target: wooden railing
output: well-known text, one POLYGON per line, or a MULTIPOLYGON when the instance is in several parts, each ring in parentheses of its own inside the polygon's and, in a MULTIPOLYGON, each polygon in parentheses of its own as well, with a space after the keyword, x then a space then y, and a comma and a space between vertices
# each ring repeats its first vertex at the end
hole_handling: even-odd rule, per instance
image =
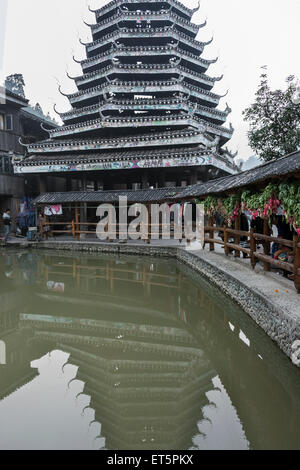
POLYGON ((137 270, 120 268, 113 266, 108 262, 103 266, 90 266, 82 265, 78 262, 75 259, 72 264, 59 264, 55 263, 49 266, 45 264, 43 270, 47 282, 52 276, 66 276, 71 277, 76 280, 77 287, 80 288, 82 279, 93 280, 97 279, 109 281, 110 289, 112 292, 115 286, 115 282, 131 283, 136 284, 141 284, 145 287, 148 294, 151 294, 151 287, 161 287, 173 289, 180 289, 184 280, 182 274, 176 275, 163 274, 154 272, 147 272, 145 267, 139 274, 138 278, 136 278, 137 270))
POLYGON ((210 244, 210 251, 215 251, 215 244, 221 245, 224 249, 225 253, 227 257, 233 250, 235 258, 239 258, 241 253, 245 254, 250 260, 253 270, 259 260, 263 262, 265 271, 270 271, 271 266, 287 271, 293 275, 295 287, 298 293, 300 293, 300 239, 296 234, 292 240, 288 240, 267 235, 255 233, 253 228, 248 232, 226 227, 206 226, 205 231, 206 236, 204 244, 210 244), (271 243, 277 243, 282 246, 290 248, 293 255, 293 263, 281 261, 273 258, 270 253, 271 249, 271 243), (247 238, 249 247, 241 246, 241 237, 247 238), (224 233, 224 241, 215 237, 215 233, 224 233), (263 253, 257 250, 258 245, 263 245, 263 253), (229 242, 232 237, 235 242, 229 242))
MULTIPOLYGON (((259 261, 264 262, 264 271, 270 271, 272 265, 273 266, 288 272, 293 275, 295 287, 298 293, 300 293, 300 238, 295 234, 293 241, 273 237, 269 235, 255 233, 253 227, 249 232, 240 230, 238 228, 218 227, 210 225, 205 227, 205 233, 209 235, 205 239, 204 245, 210 244, 210 251, 214 251, 216 244, 223 246, 227 257, 232 250, 234 253, 234 257, 239 258, 242 253, 246 255, 250 260, 253 270, 259 261), (286 262, 274 259, 270 254, 272 242, 274 242, 289 248, 293 251, 293 255, 294 259, 293 263, 286 262), (224 241, 214 237, 216 232, 224 234, 224 241), (249 247, 241 245, 241 239, 242 237, 247 239, 249 247), (263 245, 263 253, 256 250, 258 245, 263 245), (229 240, 233 237, 233 241, 229 240)), ((40 226, 40 231, 41 235, 48 237, 49 234, 70 234, 75 239, 79 240, 81 234, 90 234, 96 236, 96 231, 97 223, 81 222, 77 219, 70 222, 43 222, 40 226), (93 230, 87 230, 90 226, 93 230), (44 230, 48 227, 48 231, 44 230)), ((141 227, 145 242, 150 244, 152 234, 161 234, 164 224, 150 224, 141 227)), ((128 226, 124 229, 124 224, 115 224, 117 240, 122 235, 128 235, 128 226)), ((179 241, 185 240, 184 230, 182 230, 182 237, 179 241)), ((268 225, 266 222, 264 231, 268 234, 268 225)), ((113 243, 114 239, 108 237, 109 241, 113 243)), ((187 240, 188 244, 191 241, 187 240)))
MULTIPOLYGON (((79 241, 81 235, 92 235, 96 236, 96 228, 99 223, 81 222, 74 220, 70 222, 44 222, 40 224, 40 235, 46 238, 50 235, 51 236, 58 234, 68 234, 79 241), (93 230, 86 230, 90 227, 93 230)), ((141 232, 143 236, 143 240, 147 243, 150 244, 152 236, 157 235, 160 237, 166 224, 141 224, 141 232)), ((112 224, 115 230, 116 238, 120 240, 122 235, 128 236, 128 224, 112 224)), ((182 232, 182 236, 179 241, 186 239, 183 225, 182 232)), ((174 225, 171 223, 170 233, 171 237, 174 232, 174 225)), ((112 242, 114 241, 113 237, 109 237, 108 233, 108 241, 112 242)), ((188 244, 191 240, 187 240, 188 244)))

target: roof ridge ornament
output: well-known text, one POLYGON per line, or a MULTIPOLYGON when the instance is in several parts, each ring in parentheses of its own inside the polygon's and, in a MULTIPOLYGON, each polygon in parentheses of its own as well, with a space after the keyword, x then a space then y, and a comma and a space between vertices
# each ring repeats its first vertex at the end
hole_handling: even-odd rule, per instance
POLYGON ((184 80, 184 76, 180 71, 179 77, 174 79, 176 80, 175 81, 178 83, 182 83, 184 80))
POLYGON ((43 121, 42 123, 41 121, 40 126, 44 131, 49 133, 50 136, 51 134, 51 129, 46 129, 43 124, 43 121))
POLYGON ((210 143, 206 144, 206 147, 209 149, 216 149, 220 142, 220 137, 218 136, 216 136, 214 140, 210 143))
POLYGON ((112 102, 114 98, 113 96, 109 98, 106 93, 105 91, 103 94, 104 99, 106 103, 112 102))
POLYGON ((224 112, 226 115, 227 113, 227 117, 232 111, 232 110, 226 101, 226 108, 224 112))
POLYGON ((93 26, 97 26, 94 24, 90 24, 85 21, 84 19, 83 22, 83 23, 90 28, 95 27, 93 26))
POLYGON ((214 36, 212 36, 212 38, 208 41, 203 43, 205 47, 206 46, 209 45, 213 42, 214 38, 214 36))
POLYGON ((88 10, 93 13, 96 13, 97 11, 97 9, 95 10, 92 9, 90 5, 88 5, 88 10))
POLYGON ((220 75, 222 76, 216 77, 213 79, 215 82, 220 81, 224 78, 224 74, 220 75))
POLYGON ((193 118, 195 114, 198 109, 198 106, 196 102, 195 105, 192 111, 188 111, 190 112, 190 116, 193 118))
POLYGON ((63 93, 61 89, 61 85, 59 85, 58 90, 59 88, 59 92, 61 93, 61 95, 68 98, 70 96, 67 94, 63 93))
POLYGON ((77 60, 73 54, 73 59, 75 63, 77 63, 81 65, 81 61, 77 60))
POLYGON ((56 103, 54 103, 53 108, 54 111, 57 115, 62 116, 60 115, 64 114, 66 113, 61 113, 57 110, 56 105, 56 103))
POLYGON ((31 144, 25 144, 22 142, 22 138, 20 136, 19 140, 19 144, 24 147, 28 148, 30 145, 31 144))
POLYGON ((76 80, 77 77, 74 77, 70 76, 68 70, 66 70, 66 74, 68 78, 72 80, 76 80))
POLYGON ((201 4, 201 0, 198 0, 198 4, 197 7, 196 7, 192 9, 191 10, 194 15, 200 8, 201 4))
POLYGON ((127 30, 127 28, 125 27, 120 28, 122 27, 120 27, 118 22, 116 22, 116 25, 119 31, 127 30))
POLYGON ((229 92, 229 88, 226 93, 224 95, 220 95, 220 98, 223 98, 227 96, 229 92))
POLYGON ((202 23, 196 26, 200 27, 199 28, 199 29, 203 28, 207 26, 207 17, 204 22, 205 23, 202 23))
POLYGON ((175 61, 173 58, 169 59, 169 63, 174 66, 176 67, 179 66, 182 61, 182 58, 180 57, 176 59, 175 57, 175 61))
POLYGON ((181 93, 179 94, 183 103, 189 101, 191 94, 191 93, 189 90, 188 93, 185 97, 184 93, 181 93))
POLYGON ((79 38, 79 40, 80 44, 84 46, 88 46, 90 43, 89 42, 87 43, 83 42, 81 38, 79 38))

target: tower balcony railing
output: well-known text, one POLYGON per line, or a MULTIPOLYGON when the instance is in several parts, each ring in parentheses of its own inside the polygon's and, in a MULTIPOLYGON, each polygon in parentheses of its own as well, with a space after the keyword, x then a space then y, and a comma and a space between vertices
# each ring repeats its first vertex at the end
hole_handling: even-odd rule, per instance
MULTIPOLYGON (((97 21, 102 16, 115 9, 119 8, 124 5, 128 7, 128 4, 135 4, 137 5, 146 3, 150 9, 151 4, 156 5, 154 4, 162 3, 162 0, 138 0, 140 1, 132 0, 114 0, 100 8, 96 10, 92 10, 96 15, 97 21)), ((189 18, 191 18, 193 14, 197 11, 199 7, 195 8, 196 9, 191 9, 187 7, 177 0, 168 0, 170 7, 175 8, 189 18)))
POLYGON ((206 102, 210 103, 216 107, 219 103, 219 101, 222 96, 215 94, 211 92, 175 79, 176 80, 164 81, 139 81, 135 82, 127 81, 116 81, 112 83, 106 83, 86 90, 80 91, 70 95, 66 95, 69 99, 71 104, 79 103, 96 97, 104 96, 105 93, 127 93, 134 94, 167 92, 179 92, 189 94, 198 99, 201 99, 206 102))
POLYGON ((194 66, 199 67, 203 70, 206 71, 210 65, 216 63, 218 59, 205 59, 180 48, 175 43, 174 45, 162 46, 135 46, 133 47, 121 46, 114 49, 112 45, 111 50, 83 60, 80 63, 84 71, 92 67, 99 65, 100 66, 107 61, 111 61, 115 58, 133 56, 141 58, 144 55, 148 57, 150 56, 157 57, 158 55, 174 57, 190 63, 194 66))
POLYGON ((146 127, 189 126, 203 132, 207 131, 220 137, 229 139, 232 137, 233 129, 228 129, 224 127, 209 123, 198 117, 190 113, 175 115, 131 117, 104 117, 94 120, 65 126, 49 131, 50 138, 55 138, 102 129, 115 128, 137 128, 146 127))
POLYGON ((198 53, 201 54, 203 51, 205 46, 211 43, 213 41, 203 42, 198 41, 183 33, 177 30, 174 25, 161 28, 121 28, 113 32, 108 34, 97 40, 86 45, 87 52, 89 53, 102 47, 107 46, 107 43, 122 39, 131 38, 129 39, 136 38, 137 40, 147 38, 153 39, 154 38, 167 38, 169 37, 178 41, 186 45, 187 47, 192 48, 198 53))
POLYGON ((69 152, 94 151, 98 150, 122 148, 151 147, 155 146, 159 147, 163 146, 171 146, 193 144, 206 144, 207 140, 203 135, 203 133, 195 130, 188 130, 182 131, 178 130, 176 131, 168 131, 164 132, 147 134, 145 135, 103 139, 95 139, 75 141, 74 140, 68 141, 54 141, 50 140, 35 144, 28 145, 28 152, 31 154, 69 152))
POLYGON ((115 118, 113 117, 101 118, 81 123, 65 126, 49 131, 50 136, 53 138, 87 132, 101 129, 114 128, 129 128, 152 127, 181 126, 189 126, 197 128, 203 127, 202 123, 195 118, 186 114, 184 115, 175 115, 131 117, 125 117, 115 118))
POLYGON ((113 99, 108 102, 100 99, 99 104, 77 109, 75 108, 68 112, 59 114, 61 118, 64 122, 78 118, 91 116, 92 115, 99 115, 100 112, 111 111, 150 111, 165 110, 190 112, 194 111, 198 115, 220 120, 223 124, 231 111, 229 107, 224 111, 199 105, 195 111, 195 104, 180 98, 168 99, 161 99, 121 100, 113 99))
POLYGON ((194 38, 198 33, 200 28, 206 26, 206 21, 203 25, 198 25, 194 24, 189 21, 184 19, 177 15, 173 12, 169 11, 165 12, 153 11, 146 11, 143 13, 135 11, 125 11, 119 9, 117 14, 101 21, 96 24, 90 25, 93 33, 96 34, 112 26, 120 23, 125 21, 146 22, 150 25, 149 21, 150 22, 154 21, 169 22, 177 24, 184 28, 190 32, 194 35, 194 38))
POLYGON ((15 163, 15 173, 20 174, 40 172, 42 167, 44 171, 71 171, 78 170, 82 171, 94 169, 95 170, 133 169, 140 168, 158 168, 192 166, 210 165, 233 174, 237 173, 238 169, 232 158, 225 155, 221 155, 218 150, 202 146, 194 147, 183 146, 179 149, 170 147, 166 149, 159 149, 158 147, 154 153, 151 148, 146 148, 142 147, 136 152, 128 154, 121 149, 119 151, 89 152, 84 152, 77 155, 73 153, 66 153, 63 155, 55 155, 51 156, 47 154, 34 155, 19 162, 15 163))
POLYGON ((204 74, 191 70, 186 67, 179 65, 175 63, 163 64, 115 64, 113 63, 99 71, 92 72, 79 77, 75 78, 75 82, 78 87, 106 78, 113 74, 128 74, 132 76, 134 74, 144 74, 150 75, 159 73, 163 73, 175 75, 181 75, 192 80, 194 80, 198 83, 200 82, 207 86, 212 88, 215 82, 220 80, 223 77, 211 78, 204 74))

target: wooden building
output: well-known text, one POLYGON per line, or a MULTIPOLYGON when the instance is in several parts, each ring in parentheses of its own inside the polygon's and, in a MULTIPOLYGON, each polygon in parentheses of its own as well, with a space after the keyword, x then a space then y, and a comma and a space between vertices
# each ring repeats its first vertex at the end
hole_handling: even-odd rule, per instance
POLYGON ((22 75, 16 74, 6 78, 5 86, 0 87, 0 211, 10 208, 15 215, 24 196, 32 196, 36 194, 38 185, 36 177, 32 177, 14 174, 13 165, 15 162, 24 158, 25 148, 21 143, 32 143, 43 138, 48 134, 41 128, 41 124, 47 124, 48 127, 54 128, 58 125, 48 116, 44 115, 39 105, 32 107, 29 105, 29 101, 25 98, 24 87, 24 83, 22 75))
POLYGON ((238 169, 234 162, 234 155, 226 150, 225 145, 232 137, 233 127, 224 125, 231 110, 228 105, 222 110, 217 108, 222 97, 212 91, 215 85, 223 77, 212 77, 207 74, 208 69, 217 59, 210 60, 203 57, 205 46, 211 42, 201 42, 195 38, 207 24, 197 25, 192 22, 192 18, 197 9, 189 9, 176 0, 134 1, 116 0, 95 11, 96 23, 90 25, 93 41, 85 45, 87 59, 80 62, 82 73, 79 77, 68 77, 76 83, 78 91, 70 95, 66 95, 70 102, 70 109, 59 114, 65 125, 49 131, 49 139, 29 145, 27 158, 15 164, 15 174, 39 174, 41 183, 41 193, 51 190, 45 182, 45 175, 54 174, 68 180, 67 191, 73 186, 69 179, 80 181, 80 189, 85 190, 91 182, 94 189, 146 189, 150 187, 181 186, 192 184, 219 176, 236 173, 238 169))

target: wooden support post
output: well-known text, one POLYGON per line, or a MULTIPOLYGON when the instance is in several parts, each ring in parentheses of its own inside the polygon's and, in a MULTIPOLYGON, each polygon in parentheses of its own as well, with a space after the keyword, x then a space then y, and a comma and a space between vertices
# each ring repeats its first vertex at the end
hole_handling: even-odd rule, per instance
POLYGON ((77 272, 77 268, 76 261, 75 259, 73 262, 73 278, 76 279, 77 272))
MULTIPOLYGON (((113 229, 114 223, 113 219, 112 210, 110 207, 109 212, 109 228, 112 229, 113 229)), ((110 231, 109 238, 110 243, 114 242, 113 241, 113 235, 112 231, 110 231)))
POLYGON ((114 271, 112 268, 110 271, 110 291, 113 295, 114 291, 114 271))
POLYGON ((73 219, 72 221, 72 234, 74 241, 76 237, 76 232, 75 223, 73 219))
MULTIPOLYGON (((266 241, 263 241, 264 253, 266 256, 270 256, 271 246, 270 242, 266 241)), ((264 219, 264 235, 269 236, 270 236, 270 229, 269 224, 267 219, 264 219)), ((270 263, 266 262, 264 262, 264 271, 269 271, 271 270, 271 266, 270 263)))
POLYGON ((256 260, 255 256, 256 248, 256 241, 254 237, 254 228, 251 228, 250 231, 250 257, 252 268, 254 269, 256 265, 256 260))
POLYGON ((49 236, 50 226, 48 224, 48 218, 49 217, 45 216, 45 227, 49 227, 48 228, 45 232, 45 237, 47 241, 49 236))
MULTIPOLYGON (((236 230, 240 231, 241 225, 241 219, 239 216, 235 221, 235 230, 236 230)), ((241 239, 240 235, 235 235, 234 237, 235 243, 236 245, 240 245, 241 239)), ((241 252, 239 250, 235 250, 234 258, 240 258, 241 252)))
POLYGON ((147 205, 148 218, 148 233, 147 244, 151 244, 151 234, 152 230, 150 229, 152 228, 151 225, 152 222, 151 217, 151 205, 149 205, 151 204, 147 205))
POLYGON ((42 238, 44 233, 43 228, 43 224, 41 220, 40 219, 39 228, 40 235, 42 238))
MULTIPOLYGON (((212 227, 214 226, 214 218, 215 217, 211 216, 209 218, 209 226, 212 227)), ((210 239, 214 239, 214 232, 215 231, 211 230, 209 232, 209 237, 210 239)), ((210 242, 210 251, 214 251, 215 250, 214 243, 210 242)))
POLYGON ((228 228, 229 227, 225 226, 224 231, 224 245, 225 255, 228 256, 229 256, 229 250, 228 246, 229 238, 228 228))
POLYGON ((295 287, 298 293, 300 294, 300 274, 298 274, 298 270, 300 270, 300 247, 298 246, 300 243, 300 236, 299 238, 296 234, 294 237, 294 281, 295 287))
POLYGON ((80 238, 80 234, 79 231, 80 233, 79 222, 79 213, 78 208, 76 205, 75 212, 75 217, 76 227, 77 239, 79 242, 80 238))

